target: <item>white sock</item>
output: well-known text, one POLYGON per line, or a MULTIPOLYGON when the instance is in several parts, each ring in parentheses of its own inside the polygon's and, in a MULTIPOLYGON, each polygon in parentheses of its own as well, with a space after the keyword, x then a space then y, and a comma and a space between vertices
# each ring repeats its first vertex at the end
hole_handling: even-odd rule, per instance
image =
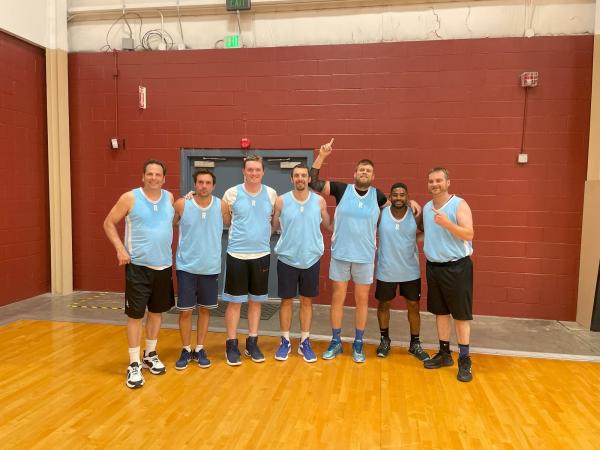
POLYGON ((136 362, 140 364, 140 346, 132 348, 128 348, 128 349, 130 364, 136 362))
POLYGON ((249 333, 249 337, 256 337, 259 335, 256 333, 249 333))
POLYGON ((184 349, 189 352, 191 352, 191 346, 189 345, 185 346, 183 346, 183 350, 184 349))
POLYGON ((197 346, 196 344, 195 352, 198 352, 203 349, 203 345, 199 344, 197 346))
POLYGON ((311 333, 307 332, 301 332, 301 341, 302 343, 305 339, 309 338, 309 334, 311 333))
POLYGON ((154 340, 146 339, 146 355, 156 350, 157 341, 156 339, 154 340))
POLYGON ((281 332, 281 335, 288 341, 290 341, 290 332, 288 331, 286 332, 281 332))

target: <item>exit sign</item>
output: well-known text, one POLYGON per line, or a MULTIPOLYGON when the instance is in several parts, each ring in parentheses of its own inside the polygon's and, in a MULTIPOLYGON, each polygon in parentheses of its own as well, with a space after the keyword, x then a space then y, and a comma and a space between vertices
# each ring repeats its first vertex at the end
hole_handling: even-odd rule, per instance
POLYGON ((225 48, 239 48, 240 46, 240 35, 235 34, 237 35, 233 35, 225 36, 224 42, 225 44, 225 48))
POLYGON ((245 10, 250 10, 251 8, 251 0, 226 0, 226 8, 228 11, 245 10))

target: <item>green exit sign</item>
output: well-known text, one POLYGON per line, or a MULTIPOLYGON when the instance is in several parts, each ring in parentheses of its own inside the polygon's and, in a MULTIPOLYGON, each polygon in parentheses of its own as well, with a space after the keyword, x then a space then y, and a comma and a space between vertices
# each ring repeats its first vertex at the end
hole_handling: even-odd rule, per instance
POLYGON ((224 42, 225 44, 225 48, 239 48, 240 46, 240 35, 235 34, 237 35, 233 35, 225 36, 224 42))
POLYGON ((250 10, 251 8, 251 0, 226 0, 226 8, 228 11, 245 10, 250 10))

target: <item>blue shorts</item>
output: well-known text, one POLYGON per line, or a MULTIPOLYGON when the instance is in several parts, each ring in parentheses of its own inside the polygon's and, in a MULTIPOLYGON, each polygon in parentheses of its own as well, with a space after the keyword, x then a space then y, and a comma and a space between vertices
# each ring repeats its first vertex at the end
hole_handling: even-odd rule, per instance
POLYGON ((355 284, 373 284, 374 263, 356 263, 339 260, 332 257, 330 262, 329 277, 332 281, 342 282, 346 282, 352 279, 355 284))
POLYGON ((196 306, 211 309, 217 308, 218 288, 218 274, 210 275, 204 275, 194 274, 181 270, 176 271, 178 286, 178 296, 176 304, 176 308, 181 311, 194 309, 196 306))
POLYGON ((317 297, 319 294, 319 284, 320 260, 307 269, 299 269, 284 263, 278 259, 277 264, 278 286, 278 296, 283 299, 295 298, 298 294, 304 297, 317 297))

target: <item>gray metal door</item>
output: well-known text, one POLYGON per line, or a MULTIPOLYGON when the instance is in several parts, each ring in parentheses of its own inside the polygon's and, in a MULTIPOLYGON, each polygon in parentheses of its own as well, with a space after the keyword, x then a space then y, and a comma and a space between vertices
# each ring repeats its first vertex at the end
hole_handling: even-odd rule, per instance
MULTIPOLYGON (((197 167, 205 167, 214 172, 217 181, 213 195, 221 198, 227 189, 243 182, 242 166, 243 158, 247 153, 239 150, 189 149, 183 149, 181 165, 181 193, 184 194, 193 189, 192 175, 197 167)), ((313 150, 269 150, 265 151, 252 151, 253 154, 259 154, 264 157, 265 174, 262 183, 276 190, 279 195, 291 190, 291 168, 296 163, 301 162, 308 165, 312 164, 313 158, 313 150)), ((279 236, 276 234, 271 237, 271 255, 268 298, 277 298, 277 281, 276 258, 272 252, 279 236)), ((225 260, 228 237, 228 230, 224 230, 222 243, 222 276, 225 272, 225 260)), ((223 293, 223 275, 219 280, 219 292, 223 293)))

